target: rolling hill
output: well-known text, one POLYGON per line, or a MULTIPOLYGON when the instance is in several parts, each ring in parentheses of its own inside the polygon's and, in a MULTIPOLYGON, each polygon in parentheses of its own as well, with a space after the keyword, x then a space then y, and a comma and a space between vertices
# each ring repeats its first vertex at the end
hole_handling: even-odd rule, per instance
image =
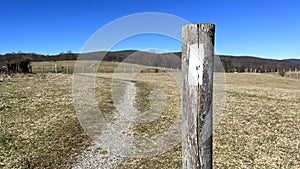
MULTIPOLYGON (((146 52, 142 51, 132 50, 123 50, 125 51, 106 52, 102 51, 98 52, 86 53, 82 54, 74 53, 63 53, 56 55, 45 55, 30 53, 11 53, 0 55, 0 61, 1 65, 6 65, 7 62, 13 63, 28 59, 33 62, 46 61, 77 60, 75 59, 84 60, 99 60, 108 61, 123 62, 146 65, 153 66, 173 68, 181 68, 181 52, 165 53, 159 54, 146 52)), ((235 71, 242 72, 246 69, 251 70, 257 69, 257 71, 274 71, 278 69, 282 70, 295 69, 295 68, 300 69, 300 59, 289 59, 283 60, 267 59, 250 56, 241 56, 219 55, 215 55, 220 57, 226 72, 231 72, 235 71)))

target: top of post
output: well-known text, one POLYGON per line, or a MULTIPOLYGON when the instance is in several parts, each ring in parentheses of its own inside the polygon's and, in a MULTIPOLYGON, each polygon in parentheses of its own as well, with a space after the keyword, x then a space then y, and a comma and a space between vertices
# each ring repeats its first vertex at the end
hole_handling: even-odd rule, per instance
POLYGON ((189 43, 199 43, 197 44, 204 43, 212 43, 213 47, 214 46, 215 28, 215 24, 209 23, 199 23, 195 24, 188 24, 183 26, 182 29, 182 35, 183 37, 182 41, 184 44, 189 43))
POLYGON ((201 27, 206 27, 211 29, 215 29, 215 24, 211 23, 195 23, 193 24, 189 24, 182 26, 185 27, 192 27, 190 26, 194 27, 195 26, 200 28, 201 27))

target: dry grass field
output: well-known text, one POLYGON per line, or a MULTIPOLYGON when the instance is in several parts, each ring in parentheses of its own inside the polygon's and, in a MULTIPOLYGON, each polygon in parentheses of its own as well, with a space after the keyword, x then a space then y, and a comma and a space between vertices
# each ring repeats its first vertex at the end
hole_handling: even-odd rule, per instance
MULTIPOLYGON (((226 74, 227 88, 227 97, 226 106, 220 122, 214 133, 214 168, 300 168, 300 79, 295 79, 263 74, 226 74)), ((64 74, 47 74, 46 76, 38 75, 32 77, 12 78, 0 83, 0 161, 0 168, 68 168, 76 162, 76 156, 86 147, 90 145, 91 141, 81 127, 72 104, 72 76, 64 74)), ((152 89, 159 89, 165 93, 167 105, 162 117, 150 123, 143 123, 132 126, 135 138, 147 138, 160 133, 167 129, 175 118, 179 116, 180 108, 180 92, 174 80, 166 73, 140 73, 133 80, 137 89, 137 95, 134 105, 139 111, 146 111, 151 106, 148 97, 152 89)), ((163 169, 176 168, 181 168, 181 147, 179 143, 168 151, 158 156, 138 159, 126 159, 115 168, 159 168, 163 169)), ((103 113, 110 114, 115 108, 111 94, 111 73, 98 73, 96 83, 96 94, 100 109, 103 113)))
POLYGON ((300 72, 298 71, 293 71, 289 72, 286 72, 285 75, 287 77, 294 78, 298 78, 296 79, 300 78, 300 72))
POLYGON ((214 135, 214 168, 300 168, 300 103, 300 80, 263 74, 226 74, 227 84, 227 104, 221 121, 214 135))
POLYGON ((66 158, 86 147, 89 143, 89 139, 84 133, 77 119, 77 117, 73 109, 71 92, 71 75, 49 74, 45 76, 21 77, 8 79, 0 84, 0 125, 0 168, 58 168, 61 166, 68 166, 71 164, 65 160, 66 158))
MULTIPOLYGON (((43 73, 43 68, 45 73, 59 73, 72 74, 74 71, 76 63, 76 61, 59 61, 55 62, 51 61, 52 62, 35 62, 31 63, 33 73, 43 73), (55 64, 56 66, 56 72, 55 69, 55 64)), ((123 64, 119 67, 118 67, 120 63, 118 62, 110 62, 102 61, 97 70, 98 73, 108 73, 121 72, 121 73, 125 72, 129 73, 133 72, 137 72, 142 69, 143 66, 134 64, 126 63, 123 64)), ((81 61, 79 65, 77 65, 77 72, 85 72, 90 67, 85 67, 84 64, 85 61, 81 61)), ((156 67, 149 67, 149 66, 143 71, 146 72, 155 72, 156 67)), ((96 65, 97 61, 95 61, 96 65)), ((163 70, 159 71, 162 72, 162 71, 163 70)))

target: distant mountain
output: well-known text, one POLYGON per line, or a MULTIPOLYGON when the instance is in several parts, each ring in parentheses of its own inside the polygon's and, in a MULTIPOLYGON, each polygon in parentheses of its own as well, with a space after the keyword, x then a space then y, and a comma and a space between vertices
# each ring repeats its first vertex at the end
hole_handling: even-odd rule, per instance
MULTIPOLYGON (((98 60, 119 62, 123 62, 146 65, 153 66, 172 68, 181 68, 181 52, 165 53, 159 54, 146 52, 142 51, 132 50, 126 50, 122 51, 108 52, 103 51, 80 54, 76 53, 63 53, 56 55, 50 55, 52 56, 30 53, 13 53, 2 55, 0 55, 0 63, 5 64, 8 62, 13 63, 28 59, 33 62, 46 61, 77 60, 75 59, 84 60, 98 60)), ((215 56, 219 56, 226 72, 231 72, 235 71, 242 72, 249 69, 260 71, 268 71, 280 69, 280 70, 285 69, 287 70, 296 68, 300 71, 300 59, 289 59, 283 60, 267 59, 250 56, 240 56, 218 55, 215 56)))
POLYGON ((300 64, 300 59, 286 59, 283 61, 285 61, 291 64, 300 64))
POLYGON ((260 71, 277 71, 279 68, 281 72, 284 68, 286 70, 293 69, 297 68, 299 71, 300 67, 300 59, 287 59, 283 60, 267 59, 250 56, 237 56, 219 55, 220 58, 225 70, 228 72, 236 71, 241 72, 245 71, 245 69, 251 70, 249 69, 260 71))
POLYGON ((80 60, 87 60, 85 59, 94 60, 112 61, 119 62, 123 62, 136 64, 152 66, 172 68, 181 68, 181 53, 168 53, 158 54, 141 51, 133 50, 124 50, 126 51, 106 52, 97 52, 80 54, 78 58, 80 60))

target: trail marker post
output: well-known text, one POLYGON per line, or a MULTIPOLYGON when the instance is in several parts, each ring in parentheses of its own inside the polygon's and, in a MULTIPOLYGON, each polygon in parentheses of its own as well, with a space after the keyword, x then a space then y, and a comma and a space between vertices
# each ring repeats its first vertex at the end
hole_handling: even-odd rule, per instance
POLYGON ((54 70, 56 74, 57 72, 57 64, 55 63, 54 66, 54 70))
POLYGON ((215 24, 190 24, 184 26, 182 30, 182 70, 183 74, 182 107, 182 159, 183 169, 212 169, 212 129, 213 125, 212 121, 213 91, 213 72, 214 48, 215 24))

